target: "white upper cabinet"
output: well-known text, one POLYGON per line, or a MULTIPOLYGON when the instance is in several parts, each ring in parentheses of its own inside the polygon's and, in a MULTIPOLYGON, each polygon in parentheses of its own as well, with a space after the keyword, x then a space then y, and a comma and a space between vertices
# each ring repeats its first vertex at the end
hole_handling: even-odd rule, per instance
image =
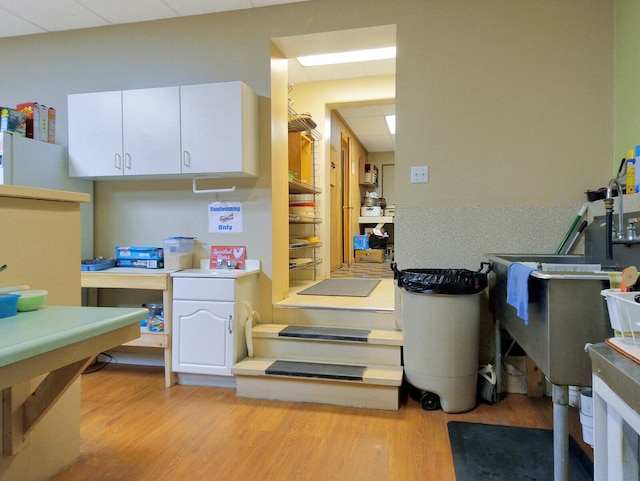
POLYGON ((258 96, 241 81, 220 83, 180 86, 181 108, 182 167, 182 173, 199 174, 216 174, 221 177, 258 176, 258 96))
POLYGON ((122 92, 119 91, 68 95, 69 137, 69 169, 71 177, 114 176, 123 174, 122 92))
POLYGON ((241 81, 221 83, 68 95, 69 125, 69 168, 71 177, 115 178, 148 176, 174 178, 202 175, 217 177, 258 176, 258 96, 241 81))
POLYGON ((122 123, 124 151, 123 175, 142 175, 175 174, 180 173, 180 96, 179 87, 168 87, 136 90, 126 90, 122 92, 122 123))

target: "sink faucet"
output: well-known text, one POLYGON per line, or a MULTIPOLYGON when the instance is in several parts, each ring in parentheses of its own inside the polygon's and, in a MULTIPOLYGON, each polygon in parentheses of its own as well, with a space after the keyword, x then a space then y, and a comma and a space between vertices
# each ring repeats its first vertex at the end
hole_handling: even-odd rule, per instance
POLYGON ((606 197, 604 201, 606 213, 606 254, 608 260, 613 260, 613 255, 612 248, 614 233, 613 222, 613 206, 614 202, 613 198, 612 187, 615 186, 617 190, 619 199, 618 226, 615 235, 618 240, 622 240, 625 238, 623 222, 624 215, 623 202, 623 193, 619 180, 614 178, 609 181, 606 193, 606 197))

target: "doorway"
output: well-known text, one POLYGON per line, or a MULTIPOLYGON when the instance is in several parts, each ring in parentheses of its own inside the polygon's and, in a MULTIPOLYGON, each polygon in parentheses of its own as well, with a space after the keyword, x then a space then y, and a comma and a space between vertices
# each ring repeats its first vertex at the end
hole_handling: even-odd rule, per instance
POLYGON ((350 147, 350 137, 341 135, 342 192, 338 193, 342 200, 342 214, 341 233, 337 232, 330 232, 331 238, 335 237, 342 238, 342 262, 338 263, 332 257, 332 271, 344 265, 349 266, 353 263, 353 253, 351 247, 351 216, 353 209, 351 198, 351 181, 350 168, 351 164, 350 147))
MULTIPOLYGON (((297 56, 341 51, 348 50, 358 50, 395 45, 395 24, 347 31, 329 32, 273 39, 273 43, 289 64, 287 89, 293 84, 292 92, 289 97, 295 103, 294 107, 297 112, 311 113, 323 138, 318 144, 319 181, 323 194, 318 196, 319 213, 322 218, 319 231, 322 244, 320 256, 323 260, 317 269, 319 279, 330 277, 331 271, 353 261, 353 234, 358 232, 358 218, 352 209, 359 209, 359 202, 344 202, 358 193, 357 181, 348 181, 349 177, 357 178, 357 158, 352 155, 352 141, 345 145, 340 137, 334 141, 330 136, 330 106, 361 102, 393 102, 395 97, 395 59, 378 62, 369 70, 361 65, 347 64, 341 67, 332 66, 328 68, 317 67, 304 71, 295 58, 297 56)), ((282 251, 274 246, 283 239, 274 233, 273 265, 287 265, 282 251)), ((284 163, 277 159, 272 159, 273 177, 286 176, 284 163)), ((282 119, 272 117, 272 125, 281 125, 282 119)))

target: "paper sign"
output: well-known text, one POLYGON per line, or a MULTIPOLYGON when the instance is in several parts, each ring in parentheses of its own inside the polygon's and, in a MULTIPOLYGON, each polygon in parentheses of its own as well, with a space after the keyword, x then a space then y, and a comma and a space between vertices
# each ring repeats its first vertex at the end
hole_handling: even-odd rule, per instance
POLYGON ((242 203, 238 202, 213 202, 209 204, 209 233, 243 233, 243 210, 242 203))
POLYGON ((245 246, 211 246, 210 267, 212 269, 218 268, 218 260, 223 261, 223 268, 234 268, 234 264, 236 269, 244 269, 245 265, 246 250, 245 246))

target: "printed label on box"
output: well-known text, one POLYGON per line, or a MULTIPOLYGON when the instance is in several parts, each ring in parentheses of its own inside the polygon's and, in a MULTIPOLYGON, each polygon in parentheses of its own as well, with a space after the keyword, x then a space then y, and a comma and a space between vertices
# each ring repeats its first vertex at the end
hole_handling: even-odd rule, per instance
POLYGON ((218 268, 218 259, 224 262, 224 268, 233 268, 232 264, 235 264, 235 269, 244 269, 245 265, 246 251, 246 246, 211 246, 210 267, 212 269, 218 268))

